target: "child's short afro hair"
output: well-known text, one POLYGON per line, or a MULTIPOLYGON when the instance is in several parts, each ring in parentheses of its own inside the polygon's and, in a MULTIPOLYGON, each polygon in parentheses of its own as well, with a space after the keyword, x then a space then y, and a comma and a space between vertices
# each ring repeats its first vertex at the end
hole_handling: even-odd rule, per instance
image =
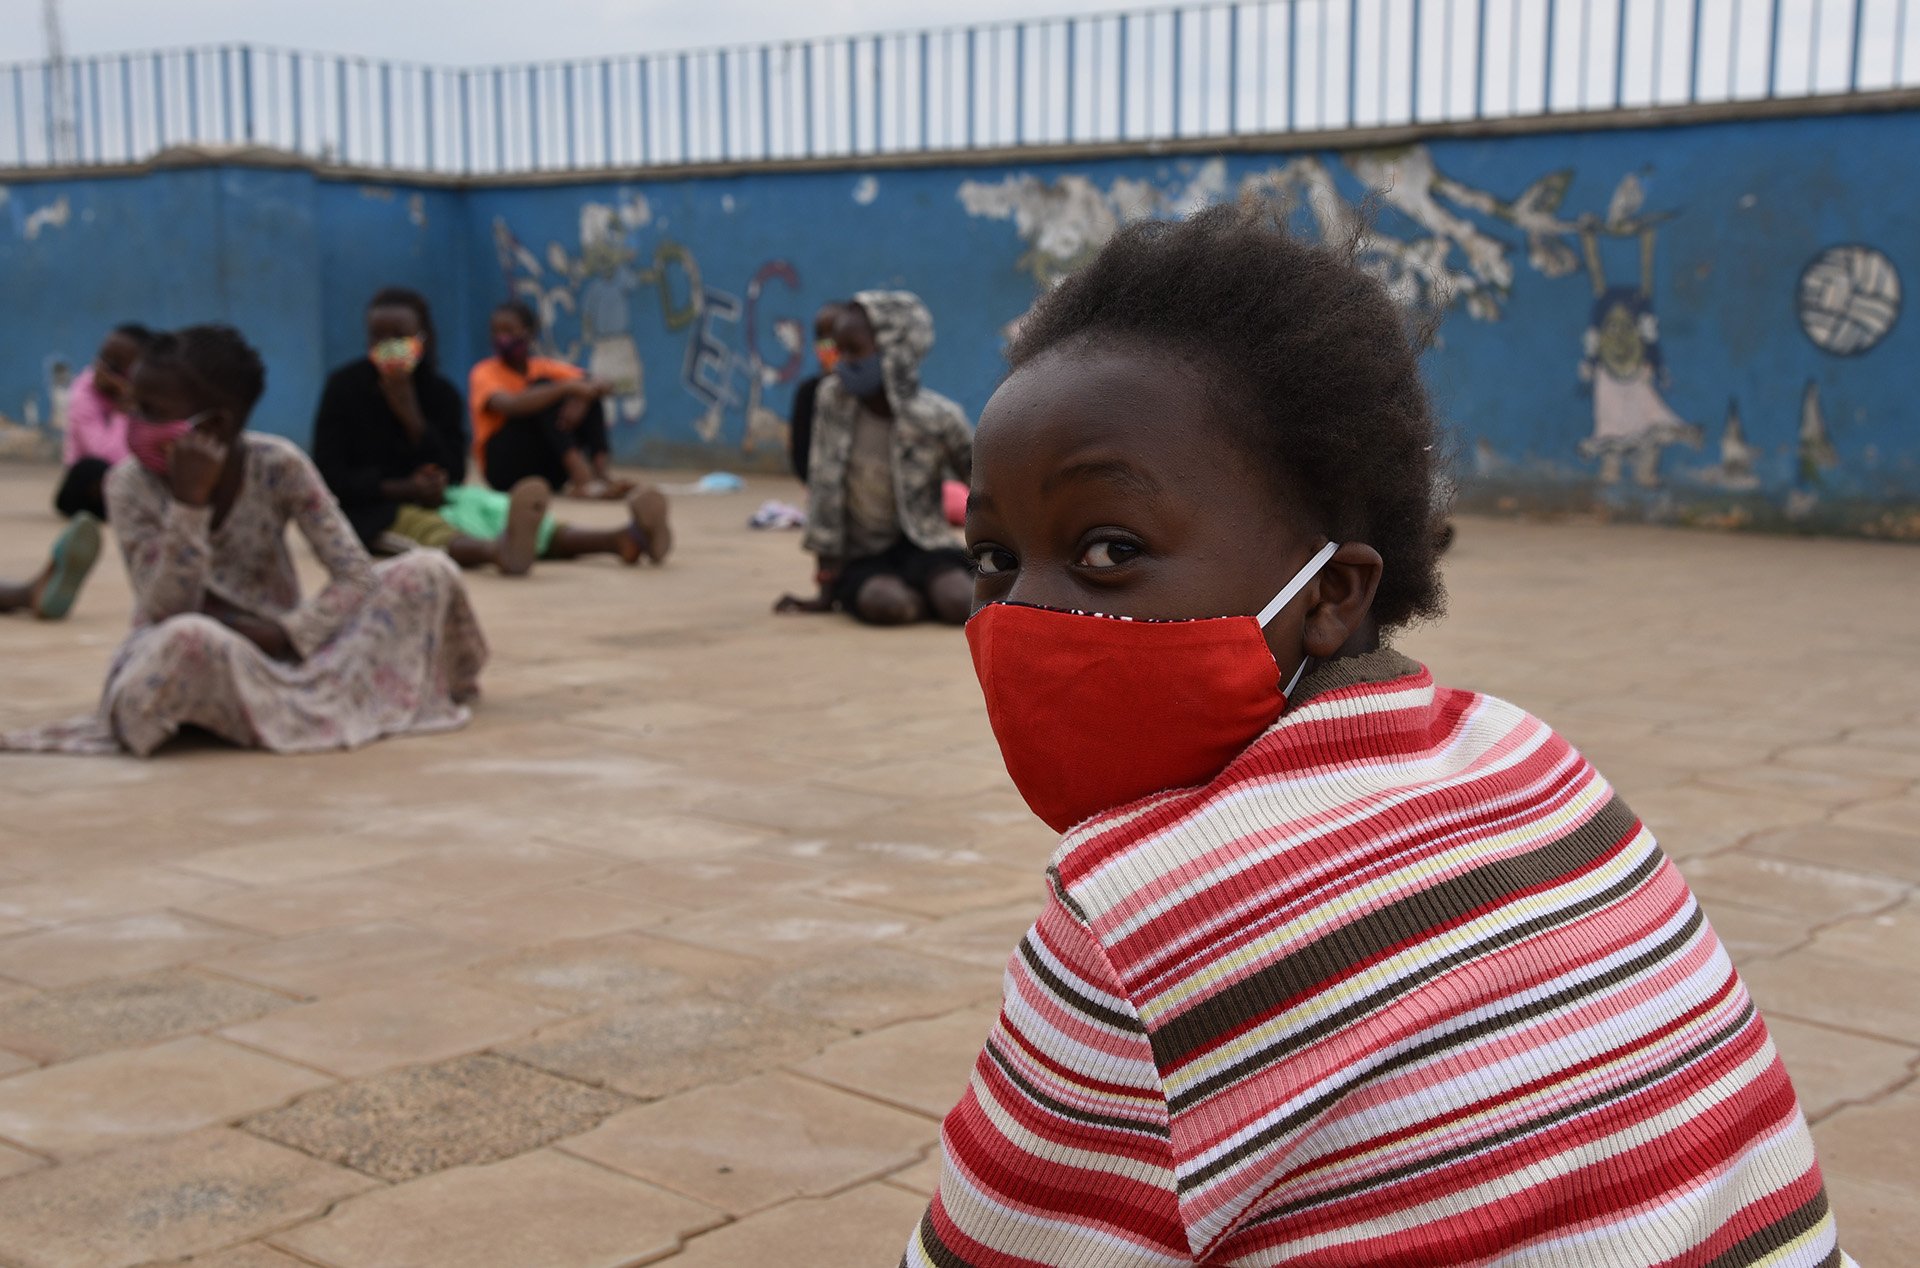
POLYGON ((1417 365, 1419 341, 1384 288, 1356 265, 1356 245, 1311 244, 1291 235, 1270 204, 1217 205, 1180 222, 1144 221, 1122 228, 1090 262, 1040 299, 1021 325, 1007 355, 1015 370, 1068 341, 1118 339, 1174 346, 1201 363, 1217 398, 1217 416, 1239 443, 1272 472, 1277 493, 1303 505, 1305 521, 1334 541, 1364 541, 1386 562, 1371 613, 1382 631, 1441 614, 1446 599, 1438 567, 1445 512, 1435 490, 1450 487, 1439 469, 1437 432, 1417 365))
POLYGON ((141 355, 143 361, 183 368, 216 394, 245 413, 251 412, 264 392, 266 377, 265 366, 256 349, 234 327, 225 324, 213 323, 190 326, 156 336, 141 355))

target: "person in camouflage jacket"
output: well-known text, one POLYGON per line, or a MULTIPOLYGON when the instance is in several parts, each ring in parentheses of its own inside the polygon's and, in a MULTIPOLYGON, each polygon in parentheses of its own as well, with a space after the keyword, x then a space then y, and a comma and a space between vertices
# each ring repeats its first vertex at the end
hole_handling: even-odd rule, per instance
POLYGON ((838 608, 873 624, 902 624, 928 617, 959 625, 971 614, 972 590, 966 557, 944 515, 941 486, 949 476, 964 481, 970 476, 972 433, 967 416, 955 402, 920 385, 920 368, 935 339, 931 315, 919 297, 905 291, 868 291, 857 294, 833 326, 841 362, 817 390, 808 468, 809 516, 804 548, 817 556, 820 596, 813 600, 783 598, 781 611, 823 611, 838 608))

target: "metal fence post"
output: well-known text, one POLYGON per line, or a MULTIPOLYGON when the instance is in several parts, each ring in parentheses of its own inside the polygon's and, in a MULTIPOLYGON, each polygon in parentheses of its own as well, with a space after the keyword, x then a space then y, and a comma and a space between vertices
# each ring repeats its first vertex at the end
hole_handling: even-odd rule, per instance
POLYGON ((234 138, 234 119, 232 81, 233 48, 227 46, 219 49, 219 81, 221 132, 221 141, 231 143, 234 138))
POLYGON ((1616 41, 1613 98, 1613 105, 1617 109, 1623 104, 1627 37, 1628 32, 1627 19, 1626 0, 1616 0, 1616 14, 1615 37, 1616 41))
POLYGON ((612 74, 612 59, 602 59, 600 66, 600 86, 603 166, 610 167, 614 165, 614 120, 612 74))
POLYGON ((529 170, 537 170, 541 164, 540 77, 538 67, 529 67, 527 75, 528 129, 529 148, 528 161, 529 170))
POLYGON ((563 101, 562 123, 565 133, 566 168, 574 171, 578 167, 576 143, 577 124, 575 66, 570 62, 563 67, 562 83, 563 101))
MULTIPOLYGON (((1557 8, 1557 0, 1547 0, 1547 6, 1544 38, 1542 115, 1553 113, 1553 98, 1555 31, 1557 8)), ((1697 14, 1697 8, 1701 0, 1695 0, 1697 14)))
POLYGON ((393 164, 393 118, 392 95, 392 63, 382 62, 380 80, 382 143, 382 161, 386 167, 391 168, 393 164))
POLYGON ((771 46, 763 45, 760 50, 760 87, 762 158, 771 158, 773 153, 772 136, 771 83, 771 46))
POLYGON ((503 68, 495 68, 492 73, 491 94, 494 118, 494 128, 495 172, 504 171, 507 165, 507 148, 504 99, 505 95, 505 73, 503 68))
POLYGON ((1418 122, 1420 115, 1422 12, 1421 0, 1412 0, 1412 16, 1410 36, 1410 88, 1409 117, 1411 121, 1418 122))
POLYGON ((1862 49, 1862 38, 1865 13, 1865 0, 1854 0, 1848 88, 1850 92, 1857 91, 1859 86, 1862 49))
POLYGON ((135 117, 132 104, 133 96, 132 58, 124 54, 119 57, 121 85, 122 123, 122 158, 126 161, 134 161, 137 149, 135 138, 135 117))
POLYGON ((1016 146, 1023 145, 1025 138, 1026 41, 1027 25, 1023 20, 1016 27, 1014 78, 1014 142, 1016 146))
POLYGON ((1480 119, 1485 117, 1485 76, 1488 57, 1487 44, 1488 34, 1487 11, 1487 0, 1478 0, 1476 23, 1476 49, 1474 103, 1474 118, 1480 119))
POLYGON ((1131 13, 1124 13, 1120 15, 1117 39, 1116 92, 1117 120, 1117 138, 1124 141, 1128 134, 1129 37, 1132 18, 1131 13))
MULTIPOLYGON (((1296 118, 1299 59, 1298 54, 1298 7, 1294 0, 1284 0, 1287 6, 1288 69, 1286 88, 1285 129, 1290 132, 1295 129, 1296 118)), ((1349 0, 1350 5, 1358 0, 1349 0)))
MULTIPOLYGON (((1347 122, 1349 127, 1357 126, 1358 64, 1359 58, 1359 0, 1347 0, 1348 7, 1346 88, 1347 92, 1347 122)), ((1382 124, 1385 120, 1385 77, 1383 72, 1381 90, 1382 124)), ((1382 50, 1386 48, 1384 0, 1382 0, 1382 50)), ((1324 25, 1326 15, 1324 8, 1318 21, 1324 25)), ((1289 0, 1290 8, 1297 9, 1297 0, 1289 0)), ((1318 85, 1324 100, 1326 84, 1318 85)))
POLYGON ((1699 100, 1698 85, 1702 52, 1700 40, 1703 0, 1693 0, 1688 49, 1689 62, 1688 101, 1693 104, 1699 100))
POLYGON ((24 81, 25 69, 19 65, 10 69, 14 92, 16 135, 16 155, 19 165, 26 166, 28 162, 27 157, 26 116, 24 81))
POLYGON ((1173 17, 1170 84, 1171 106, 1171 135, 1176 138, 1180 137, 1182 130, 1182 73, 1185 9, 1175 9, 1173 17))
POLYGON ((1066 23, 1065 40, 1066 80, 1064 121, 1065 141, 1071 145, 1075 132, 1075 104, 1076 76, 1075 69, 1077 37, 1077 19, 1069 18, 1066 23))
POLYGON ((641 136, 641 160, 643 165, 650 165, 652 161, 652 129, 651 116, 652 96, 650 84, 650 60, 644 57, 638 63, 639 124, 641 136))
POLYGON ((1782 0, 1771 0, 1769 25, 1768 68, 1766 94, 1769 99, 1777 96, 1780 38, 1782 18, 1782 0))
POLYGON ((679 161, 684 164, 691 160, 691 119, 689 107, 689 80, 688 76, 689 54, 681 53, 678 58, 676 71, 680 141, 679 161))
POLYGON ((847 70, 848 154, 858 153, 858 105, 857 44, 855 39, 846 39, 847 70))
POLYGON ((1229 6, 1228 41, 1227 112, 1227 134, 1238 135, 1239 95, 1239 47, 1240 5, 1237 1, 1229 6))

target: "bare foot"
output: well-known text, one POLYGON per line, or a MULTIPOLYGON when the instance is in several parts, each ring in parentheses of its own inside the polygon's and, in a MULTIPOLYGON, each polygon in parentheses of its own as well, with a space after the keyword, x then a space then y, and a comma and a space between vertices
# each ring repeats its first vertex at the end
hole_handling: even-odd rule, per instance
POLYGON ((500 572, 509 576, 524 576, 532 569, 537 553, 540 529, 550 506, 553 491, 539 476, 530 476, 516 483, 511 489, 507 523, 498 542, 500 572))
MULTIPOLYGON (((635 538, 650 561, 657 564, 662 562, 672 549, 673 537, 669 522, 667 497, 660 490, 651 486, 642 486, 627 497, 630 520, 629 537, 635 538)), ((624 559, 626 553, 623 546, 622 553, 624 559)))

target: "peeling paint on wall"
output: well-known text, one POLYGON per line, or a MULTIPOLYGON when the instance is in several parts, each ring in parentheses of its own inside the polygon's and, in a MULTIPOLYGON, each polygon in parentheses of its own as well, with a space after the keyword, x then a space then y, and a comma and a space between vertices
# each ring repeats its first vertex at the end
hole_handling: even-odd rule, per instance
POLYGON ((26 216, 22 224, 21 234, 28 242, 38 239, 45 228, 65 228, 71 217, 70 201, 64 196, 51 203, 43 206, 26 216))

